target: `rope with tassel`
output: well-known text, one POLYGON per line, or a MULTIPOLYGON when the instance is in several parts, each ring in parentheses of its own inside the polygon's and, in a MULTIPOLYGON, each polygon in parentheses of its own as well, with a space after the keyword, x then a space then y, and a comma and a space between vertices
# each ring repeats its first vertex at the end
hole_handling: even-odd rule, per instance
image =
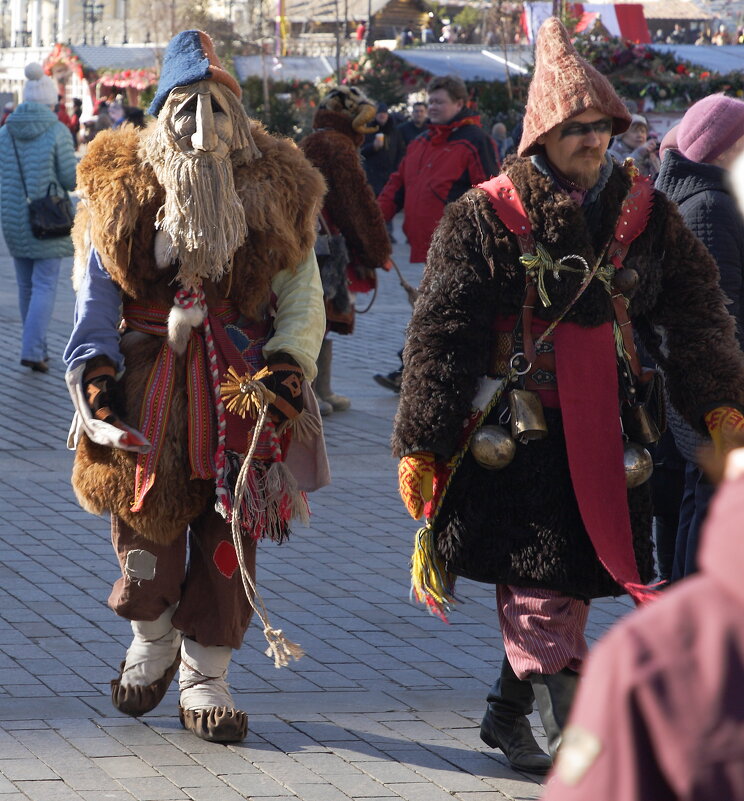
MULTIPOLYGON (((238 475, 234 494, 234 498, 240 498, 246 490, 250 466, 268 415, 268 407, 276 395, 259 380, 271 374, 266 366, 251 376, 241 376, 229 366, 227 379, 221 386, 221 395, 226 399, 225 408, 244 417, 248 415, 256 419, 251 443, 238 475)), ((300 645, 289 640, 280 629, 273 628, 269 622, 267 609, 253 579, 245 565, 242 534, 240 528, 239 504, 235 504, 231 521, 231 530, 240 568, 242 581, 249 602, 264 626, 263 633, 268 644, 265 654, 274 660, 275 668, 287 667, 291 659, 298 660, 305 654, 300 645)))

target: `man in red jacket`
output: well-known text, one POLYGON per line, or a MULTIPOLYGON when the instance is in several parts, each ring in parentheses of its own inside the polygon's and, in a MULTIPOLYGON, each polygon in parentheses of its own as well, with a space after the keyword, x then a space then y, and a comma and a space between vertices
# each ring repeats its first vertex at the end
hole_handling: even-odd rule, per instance
MULTIPOLYGON (((448 75, 433 78, 427 87, 429 129, 410 143, 396 173, 392 174, 378 197, 378 201, 386 222, 391 221, 398 211, 404 210, 403 230, 410 245, 410 262, 417 263, 425 261, 431 238, 444 212, 445 206, 458 198, 475 185, 498 173, 499 167, 494 144, 480 126, 480 117, 466 108, 468 93, 464 83, 459 77, 448 75)), ((399 392, 402 372, 400 368, 386 375, 374 375, 378 384, 399 392)))
POLYGON ((441 218, 446 204, 456 200, 473 186, 489 178, 498 172, 498 163, 493 142, 480 126, 480 117, 466 108, 467 90, 462 80, 454 76, 442 76, 433 78, 427 89, 429 126, 426 132, 411 142, 396 172, 392 174, 379 196, 378 201, 386 221, 390 221, 399 210, 404 209, 403 229, 411 246, 410 260, 415 263, 425 261, 431 237, 441 218))

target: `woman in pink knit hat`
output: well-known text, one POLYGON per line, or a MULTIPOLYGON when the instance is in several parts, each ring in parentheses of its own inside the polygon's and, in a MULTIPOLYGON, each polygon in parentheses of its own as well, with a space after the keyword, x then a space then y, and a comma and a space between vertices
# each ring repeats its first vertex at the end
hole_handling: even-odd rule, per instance
MULTIPOLYGON (((666 151, 656 187, 677 204, 683 220, 714 258, 719 272, 721 287, 729 301, 728 310, 736 320, 739 340, 744 329, 744 219, 731 191, 728 175, 729 169, 744 146, 744 102, 717 93, 698 101, 687 111, 676 130, 676 147, 666 151)), ((678 448, 685 459, 685 485, 676 540, 672 581, 697 572, 698 537, 714 490, 697 464, 697 451, 705 440, 681 416, 673 403, 669 409, 669 422, 678 448)))

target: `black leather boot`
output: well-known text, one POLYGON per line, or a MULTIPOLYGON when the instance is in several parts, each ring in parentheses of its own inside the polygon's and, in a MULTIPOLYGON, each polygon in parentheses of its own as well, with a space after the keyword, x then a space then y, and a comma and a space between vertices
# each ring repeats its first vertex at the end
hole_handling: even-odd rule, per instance
POLYGON ((554 758, 561 742, 562 732, 566 724, 577 685, 579 677, 578 673, 568 668, 554 674, 530 674, 529 679, 537 704, 539 713, 547 735, 550 755, 554 758))
POLYGON ((500 678, 496 682, 487 696, 488 706, 481 724, 480 736, 483 741, 492 748, 500 748, 515 769, 538 774, 546 774, 552 766, 552 759, 540 749, 532 733, 531 726, 526 716, 532 711, 534 695, 530 681, 518 679, 505 655, 502 665, 500 678))

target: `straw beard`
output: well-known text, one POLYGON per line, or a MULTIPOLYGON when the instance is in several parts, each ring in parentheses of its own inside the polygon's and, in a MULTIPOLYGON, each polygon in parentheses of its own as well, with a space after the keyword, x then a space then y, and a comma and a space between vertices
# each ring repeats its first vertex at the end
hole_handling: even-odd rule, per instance
POLYGON ((179 261, 177 278, 184 289, 197 290, 204 279, 219 280, 229 271, 231 258, 246 237, 246 221, 244 209, 235 188, 232 159, 219 157, 211 153, 183 153, 177 145, 169 124, 160 121, 144 142, 145 159, 152 167, 159 182, 165 190, 165 202, 156 215, 155 227, 168 233, 168 245, 165 255, 169 263, 179 261))

